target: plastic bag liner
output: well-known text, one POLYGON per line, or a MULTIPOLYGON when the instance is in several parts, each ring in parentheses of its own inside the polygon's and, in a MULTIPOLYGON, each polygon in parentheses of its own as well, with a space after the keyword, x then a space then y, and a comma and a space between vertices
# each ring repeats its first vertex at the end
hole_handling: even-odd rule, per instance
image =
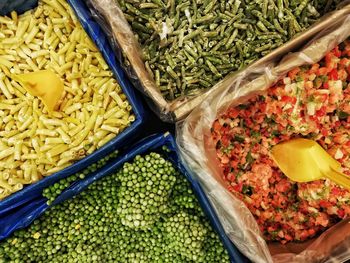
MULTIPOLYGON (((86 157, 70 166, 35 183, 26 187, 22 190, 13 194, 7 198, 0 202, 0 217, 4 216, 12 210, 19 206, 25 206, 31 201, 41 195, 42 190, 48 186, 53 184, 59 180, 77 172, 97 161, 99 159, 130 142, 133 136, 138 132, 142 125, 145 113, 144 109, 139 97, 135 93, 128 79, 118 63, 105 35, 98 24, 94 21, 83 0, 67 0, 75 12, 85 30, 100 50, 131 105, 136 119, 133 123, 117 136, 102 147, 86 157)), ((8 1, 0 0, 6 2, 11 2, 11 0, 8 1)))
MULTIPOLYGON (((120 49, 127 59, 122 65, 136 88, 143 92, 146 96, 150 106, 161 119, 167 122, 175 122, 184 118, 197 106, 203 101, 212 89, 216 89, 217 85, 209 89, 204 89, 190 96, 180 97, 172 101, 168 101, 164 98, 156 85, 154 80, 147 71, 142 56, 142 51, 140 46, 133 33, 131 28, 122 11, 115 0, 86 0, 91 11, 104 29, 110 37, 111 44, 116 49, 120 49)), ((324 28, 324 22, 331 21, 333 17, 343 13, 342 9, 335 11, 323 16, 319 21, 314 24, 305 31, 275 50, 252 64, 250 67, 263 64, 272 59, 278 54, 291 50, 298 46, 303 44, 324 28)), ((350 1, 344 0, 339 5, 340 8, 350 1)), ((235 71, 230 74, 235 76, 242 71, 235 71)), ((118 59, 123 62, 124 58, 120 53, 118 59)), ((226 78, 231 79, 229 74, 226 78)))
MULTIPOLYGON (((189 181, 199 201, 201 206, 208 217, 212 225, 218 234, 229 254, 231 262, 246 262, 241 258, 243 257, 226 235, 202 188, 198 182, 185 167, 182 163, 177 152, 178 152, 174 139, 170 133, 166 133, 151 136, 142 140, 123 153, 123 155, 110 162, 103 168, 91 174, 84 179, 75 182, 58 197, 51 206, 55 205, 73 197, 81 192, 92 183, 101 178, 117 171, 126 162, 132 161, 136 155, 142 155, 158 149, 165 145, 170 150, 167 156, 166 156, 189 181)), ((33 221, 51 207, 46 204, 47 199, 41 196, 26 206, 18 209, 13 213, 4 217, 0 218, 0 241, 8 237, 15 230, 29 226, 33 221)))
POLYGON ((245 102, 250 98, 266 90, 289 71, 298 66, 315 63, 322 59, 327 52, 350 36, 350 16, 345 14, 331 21, 302 51, 289 54, 280 63, 277 59, 262 67, 257 67, 243 72, 231 79, 227 79, 219 83, 217 87, 209 93, 206 100, 183 121, 177 125, 177 140, 182 156, 189 167, 197 176, 215 209, 224 228, 226 233, 241 252, 254 262, 281 262, 341 262, 350 259, 350 228, 349 220, 344 220, 329 229, 318 237, 302 243, 291 243, 284 245, 274 242, 269 244, 265 241, 253 216, 243 202, 238 199, 226 189, 216 156, 215 145, 211 139, 210 128, 219 114, 226 111, 230 106, 235 106, 245 102))

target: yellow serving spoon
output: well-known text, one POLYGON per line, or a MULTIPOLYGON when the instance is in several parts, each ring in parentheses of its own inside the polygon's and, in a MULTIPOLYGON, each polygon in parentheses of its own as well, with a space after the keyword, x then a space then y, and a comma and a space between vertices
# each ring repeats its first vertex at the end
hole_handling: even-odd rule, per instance
POLYGON ((20 83, 23 88, 33 96, 39 97, 47 108, 49 112, 54 111, 55 107, 60 99, 64 90, 64 86, 62 80, 53 72, 49 70, 41 70, 39 71, 22 74, 15 74, 11 75, 11 78, 20 83))
POLYGON ((293 139, 276 145, 272 148, 271 153, 272 157, 278 166, 285 175, 292 180, 298 182, 308 182, 324 178, 328 178, 338 184, 350 190, 350 177, 340 172, 341 164, 330 156, 318 143, 312 140, 305 139, 299 138, 301 139, 293 139))

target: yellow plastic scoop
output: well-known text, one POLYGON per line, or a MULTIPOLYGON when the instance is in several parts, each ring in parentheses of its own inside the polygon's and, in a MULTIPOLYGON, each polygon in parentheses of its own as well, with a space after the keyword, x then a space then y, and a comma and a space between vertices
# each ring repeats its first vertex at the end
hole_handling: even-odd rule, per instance
POLYGON ((271 153, 273 159, 284 174, 292 180, 298 182, 307 182, 317 180, 323 178, 328 178, 338 184, 350 190, 350 177, 340 172, 339 171, 341 167, 340 163, 331 157, 317 142, 306 139, 293 139, 276 145, 272 148, 271 153))
POLYGON ((49 112, 52 112, 54 110, 57 103, 60 99, 64 90, 64 86, 62 81, 56 74, 49 70, 43 70, 24 74, 14 74, 10 77, 20 83, 23 88, 32 95, 40 98, 48 109, 49 112))

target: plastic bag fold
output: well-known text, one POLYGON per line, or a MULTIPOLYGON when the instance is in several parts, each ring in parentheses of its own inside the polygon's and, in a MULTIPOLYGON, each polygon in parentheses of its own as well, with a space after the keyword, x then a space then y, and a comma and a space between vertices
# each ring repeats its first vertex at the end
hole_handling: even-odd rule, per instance
POLYGON ((271 243, 265 241, 253 216, 243 202, 238 199, 226 189, 216 156, 215 146, 211 138, 211 133, 210 129, 217 116, 228 108, 245 102, 249 99, 268 89, 289 71, 295 67, 315 63, 322 59, 327 52, 350 36, 350 5, 342 8, 342 14, 334 16, 323 26, 323 30, 319 33, 299 52, 287 54, 289 50, 284 53, 285 57, 280 61, 281 53, 275 53, 275 59, 271 59, 265 63, 252 67, 226 79, 217 84, 208 94, 203 102, 183 121, 177 124, 177 140, 182 157, 190 168, 197 176, 214 207, 227 234, 241 252, 254 262, 260 263, 267 262, 289 263, 294 262, 343 262, 350 258, 350 234, 348 220, 344 220, 327 230, 317 238, 299 244, 291 243, 286 245, 271 243))

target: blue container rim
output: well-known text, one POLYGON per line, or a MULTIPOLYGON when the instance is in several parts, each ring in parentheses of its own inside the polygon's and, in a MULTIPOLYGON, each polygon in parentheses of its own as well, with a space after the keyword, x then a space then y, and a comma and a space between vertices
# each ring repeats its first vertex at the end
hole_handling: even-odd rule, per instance
POLYGON ((125 144, 127 139, 131 138, 142 125, 144 120, 145 111, 138 95, 136 94, 132 85, 125 74, 116 58, 114 51, 112 49, 104 32, 92 16, 83 0, 67 0, 77 16, 84 29, 90 37, 93 40, 109 66, 123 91, 132 107, 133 112, 135 116, 135 121, 118 135, 96 151, 75 163, 64 169, 40 180, 33 184, 26 186, 21 190, 0 201, 0 217, 5 215, 11 210, 32 200, 39 195, 37 192, 50 185, 72 174, 76 173, 90 165, 125 144))

